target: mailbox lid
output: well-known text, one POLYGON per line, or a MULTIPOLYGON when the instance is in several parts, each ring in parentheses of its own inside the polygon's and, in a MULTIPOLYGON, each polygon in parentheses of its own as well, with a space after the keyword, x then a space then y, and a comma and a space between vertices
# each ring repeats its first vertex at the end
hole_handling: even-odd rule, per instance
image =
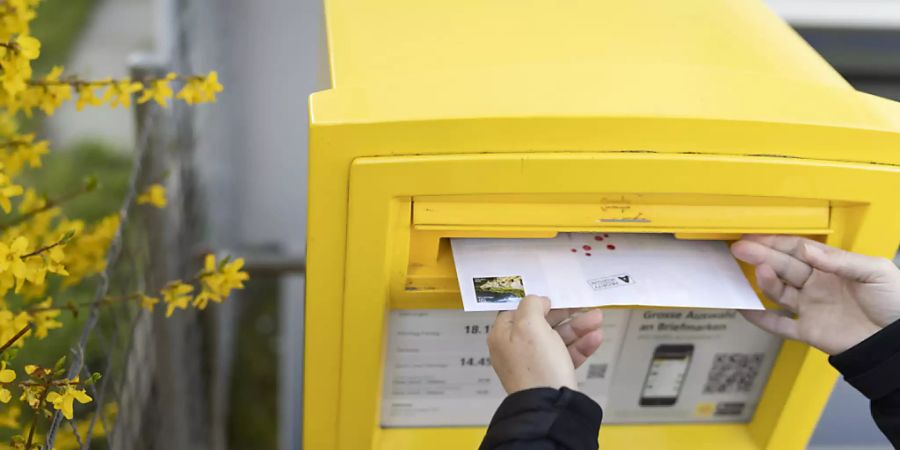
MULTIPOLYGON (((325 5, 332 83, 334 87, 383 85, 399 78, 406 80, 478 73, 486 68, 498 69, 513 83, 529 68, 544 67, 557 70, 556 80, 565 80, 576 68, 597 67, 613 73, 629 73, 634 66, 660 67, 694 67, 706 70, 724 68, 738 72, 750 72, 770 78, 799 80, 808 84, 849 88, 848 84, 782 20, 760 1, 728 0, 694 0, 690 2, 673 2, 665 0, 633 0, 626 2, 606 0, 569 2, 563 7, 553 2, 531 2, 462 0, 454 2, 423 2, 412 0, 387 0, 378 2, 326 0, 325 5), (572 63, 588 63, 583 67, 572 63)), ((666 72, 653 72, 654 77, 665 78, 666 72)))
POLYGON ((545 150, 570 151, 590 146, 577 128, 587 127, 603 145, 593 145, 590 151, 615 150, 671 151, 681 140, 671 135, 677 131, 688 134, 681 151, 702 151, 712 139, 731 143, 711 151, 720 154, 761 154, 899 164, 900 105, 858 92, 761 1, 707 0, 680 2, 657 0, 575 2, 562 8, 551 2, 518 3, 465 1, 452 3, 393 0, 375 3, 328 0, 326 6, 332 88, 311 96, 312 126, 379 124, 379 128, 353 129, 368 156, 439 152, 451 145, 453 152, 545 150), (769 145, 750 150, 746 133, 769 145), (378 139, 390 137, 392 149, 379 150, 378 139), (491 146, 495 133, 504 144, 491 146), (823 147, 821 151, 805 151, 806 146, 823 147), (463 146, 468 135, 479 140, 463 146), (630 139, 616 140, 620 132, 630 139))

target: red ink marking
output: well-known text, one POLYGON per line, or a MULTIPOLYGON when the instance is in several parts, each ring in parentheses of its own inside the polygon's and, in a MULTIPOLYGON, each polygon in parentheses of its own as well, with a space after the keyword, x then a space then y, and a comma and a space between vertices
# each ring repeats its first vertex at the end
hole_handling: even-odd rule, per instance
POLYGON ((612 244, 608 244, 607 247, 607 249, 611 250, 615 250, 617 248, 612 244))
POLYGON ((578 251, 574 248, 572 248, 571 251, 571 252, 575 253, 573 252, 577 252, 578 251))
POLYGON ((591 256, 591 253, 587 252, 589 253, 585 253, 585 256, 589 256, 587 257, 591 256))
POLYGON ((583 250, 588 251, 589 251, 593 248, 591 246, 587 245, 583 245, 583 250))
POLYGON ((598 235, 593 238, 597 241, 603 241, 604 239, 603 237, 598 235))

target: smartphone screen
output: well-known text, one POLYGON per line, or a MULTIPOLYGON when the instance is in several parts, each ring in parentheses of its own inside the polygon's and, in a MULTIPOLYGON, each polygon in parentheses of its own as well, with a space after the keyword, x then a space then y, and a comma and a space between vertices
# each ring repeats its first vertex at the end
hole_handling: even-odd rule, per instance
POLYGON ((664 344, 657 347, 654 352, 645 380, 640 401, 640 406, 671 406, 675 404, 683 386, 694 348, 692 344, 664 344))

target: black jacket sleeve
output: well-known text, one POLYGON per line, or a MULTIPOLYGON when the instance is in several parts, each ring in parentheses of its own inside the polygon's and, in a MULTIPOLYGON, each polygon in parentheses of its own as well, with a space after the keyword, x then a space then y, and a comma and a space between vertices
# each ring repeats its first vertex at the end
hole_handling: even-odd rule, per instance
POLYGON ((900 448, 900 321, 897 321, 860 343, 844 352, 829 358, 830 363, 843 374, 846 381, 871 400, 871 412, 876 423, 895 448, 900 448))
POLYGON ((581 450, 598 448, 598 435, 602 417, 602 409, 597 403, 582 393, 564 387, 560 389, 548 388, 534 388, 510 394, 501 404, 492 419, 479 450, 581 450))

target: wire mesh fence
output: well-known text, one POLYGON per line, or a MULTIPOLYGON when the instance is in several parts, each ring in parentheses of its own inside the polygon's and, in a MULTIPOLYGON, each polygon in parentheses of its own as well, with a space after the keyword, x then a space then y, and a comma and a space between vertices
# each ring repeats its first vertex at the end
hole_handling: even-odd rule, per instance
MULTIPOLYGON (((173 125, 178 113, 145 103, 136 109, 137 133, 129 187, 119 211, 119 227, 108 250, 106 268, 98 277, 94 299, 86 312, 79 338, 70 351, 68 377, 89 378, 93 372, 103 373, 102 381, 88 387, 93 402, 90 413, 66 421, 57 410, 46 435, 46 448, 203 448, 206 441, 202 395, 202 331, 196 314, 189 311, 165 321, 162 309, 149 313, 133 302, 103 302, 110 296, 161 289, 167 280, 182 277, 195 265, 191 248, 183 243, 191 241, 194 216, 184 212, 196 210, 185 187, 191 184, 177 170, 187 155, 179 147, 179 127, 173 125), (134 208, 134 201, 139 188, 154 182, 164 182, 167 186, 170 207, 162 210, 134 208)), ((141 60, 134 65, 134 79, 161 74, 166 68, 141 60)))

